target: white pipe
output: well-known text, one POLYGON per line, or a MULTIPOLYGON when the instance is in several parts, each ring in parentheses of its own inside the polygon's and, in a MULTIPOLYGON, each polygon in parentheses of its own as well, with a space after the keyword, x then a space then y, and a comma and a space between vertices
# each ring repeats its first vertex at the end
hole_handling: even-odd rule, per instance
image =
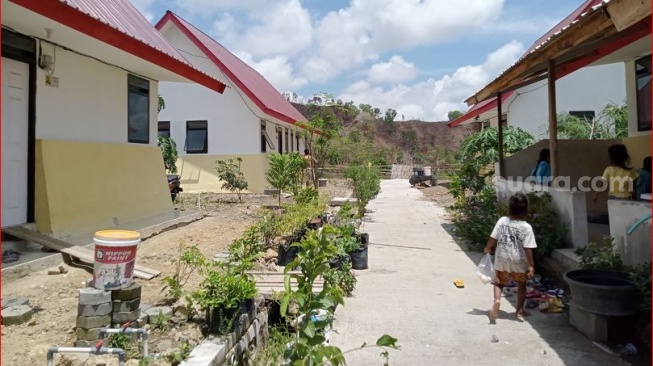
POLYGON ((105 334, 140 334, 142 338, 143 342, 143 357, 149 357, 148 346, 148 341, 149 331, 144 328, 133 328, 127 327, 129 328, 104 328, 100 330, 100 337, 104 338, 105 334))
POLYGON ((106 348, 84 347, 55 347, 50 348, 47 353, 47 366, 53 366, 53 359, 55 353, 85 353, 97 355, 110 354, 118 354, 118 366, 123 366, 125 358, 125 350, 118 348, 106 348))

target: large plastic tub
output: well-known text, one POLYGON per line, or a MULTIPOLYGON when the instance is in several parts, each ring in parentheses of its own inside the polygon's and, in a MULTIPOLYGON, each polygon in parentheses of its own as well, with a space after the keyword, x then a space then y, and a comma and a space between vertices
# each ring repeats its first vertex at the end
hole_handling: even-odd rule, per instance
POLYGON ((629 278, 627 273, 618 271, 608 270, 574 270, 565 273, 563 277, 569 286, 571 294, 571 301, 580 309, 590 313, 606 316, 627 316, 636 314, 638 310, 638 298, 636 290, 629 278))

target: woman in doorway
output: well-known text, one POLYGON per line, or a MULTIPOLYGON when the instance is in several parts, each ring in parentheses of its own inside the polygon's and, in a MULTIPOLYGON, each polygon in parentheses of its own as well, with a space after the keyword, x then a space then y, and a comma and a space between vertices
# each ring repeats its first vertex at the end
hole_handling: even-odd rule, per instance
POLYGON ((551 179, 550 153, 550 149, 542 149, 540 152, 538 161, 536 166, 531 173, 531 176, 535 178, 535 181, 539 184, 544 185, 548 185, 551 179))
MULTIPOLYGON (((629 166, 630 159, 625 145, 621 144, 616 144, 608 147, 608 153, 610 161, 610 165, 605 169, 602 177, 603 183, 608 185, 608 199, 629 200, 635 199, 635 185, 638 175, 634 169, 629 166)), ((592 199, 595 204, 601 191, 596 191, 592 199)))

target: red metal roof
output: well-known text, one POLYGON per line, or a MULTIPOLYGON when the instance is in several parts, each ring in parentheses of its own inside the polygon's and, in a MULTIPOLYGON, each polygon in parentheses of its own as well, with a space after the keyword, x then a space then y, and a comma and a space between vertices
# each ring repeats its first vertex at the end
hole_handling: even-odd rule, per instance
POLYGON ((169 70, 190 80, 222 93, 227 85, 193 67, 145 18, 128 0, 8 0, 18 5, 80 32, 169 70))
MULTIPOLYGON (((582 15, 597 5, 601 4, 603 0, 586 0, 581 6, 557 24, 545 34, 535 41, 531 46, 522 56, 523 57, 537 48, 544 42, 552 36, 578 19, 582 15)), ((463 123, 485 112, 497 107, 497 102, 496 98, 492 98, 472 106, 465 114, 447 123, 449 127, 453 127, 463 123)), ((504 93, 502 97, 502 102, 504 102, 513 92, 504 93)))
POLYGON ((200 48, 212 62, 253 101, 264 113, 294 125, 298 121, 306 121, 305 117, 296 109, 259 73, 209 36, 171 11, 167 11, 163 18, 155 25, 160 31, 166 23, 171 22, 179 28, 196 46, 200 48))

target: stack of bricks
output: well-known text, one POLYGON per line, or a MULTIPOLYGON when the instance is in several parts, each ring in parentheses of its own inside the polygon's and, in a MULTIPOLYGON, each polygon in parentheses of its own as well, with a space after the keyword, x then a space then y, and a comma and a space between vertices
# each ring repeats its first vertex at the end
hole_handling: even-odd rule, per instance
POLYGON ((102 328, 110 326, 112 318, 111 316, 112 310, 112 292, 101 290, 89 287, 79 290, 79 298, 78 315, 76 325, 77 347, 86 347, 93 346, 101 339, 100 332, 102 328))
POLYGON ((130 323, 130 326, 137 328, 147 323, 148 322, 142 320, 140 305, 141 299, 141 284, 133 283, 126 287, 121 289, 111 291, 112 311, 111 322, 116 326, 120 326, 126 323, 130 323))
POLYGON ((141 284, 133 283, 124 288, 115 290, 101 290, 90 287, 90 282, 87 287, 79 291, 79 302, 76 332, 77 340, 76 347, 86 347, 95 346, 100 339, 101 341, 100 332, 102 328, 114 327, 118 327, 129 322, 131 327, 137 328, 141 327, 147 323, 147 315, 141 312, 141 284))

